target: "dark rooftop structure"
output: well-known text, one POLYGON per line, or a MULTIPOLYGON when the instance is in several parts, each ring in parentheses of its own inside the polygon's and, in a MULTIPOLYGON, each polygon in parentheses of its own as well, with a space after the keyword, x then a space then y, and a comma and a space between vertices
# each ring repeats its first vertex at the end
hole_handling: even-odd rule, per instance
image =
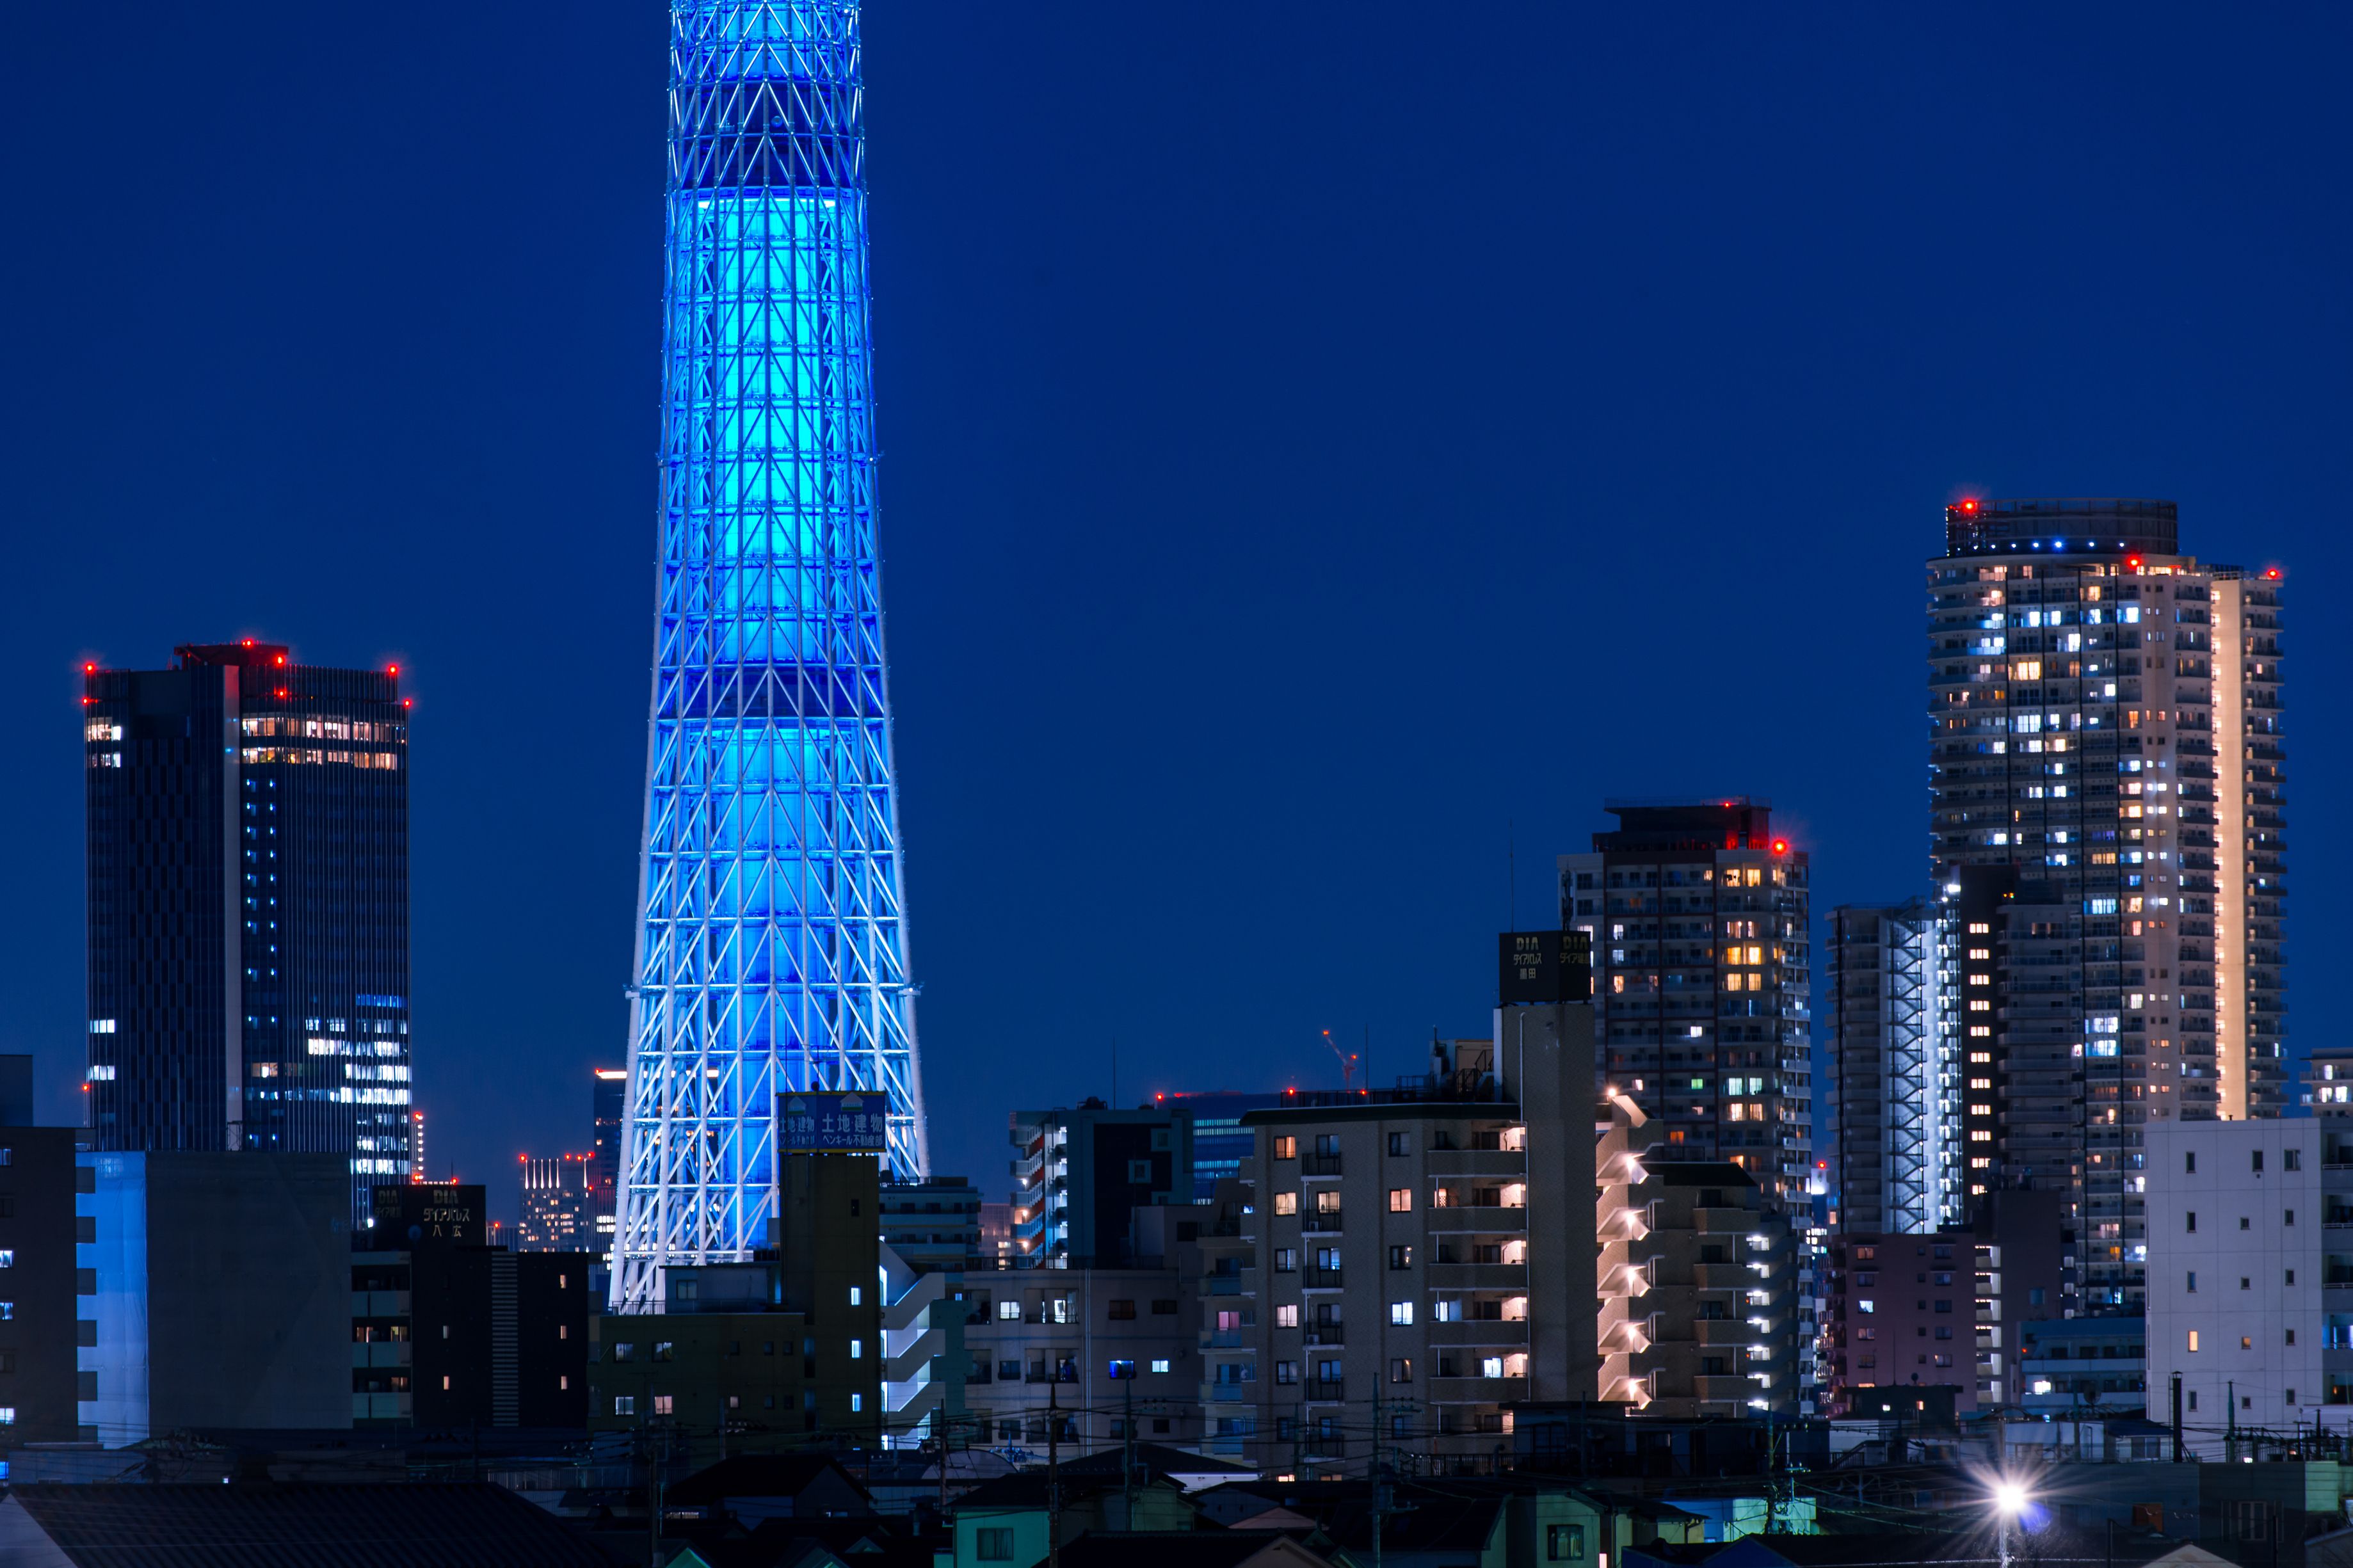
POLYGON ((2178 553, 2178 506, 2171 500, 2109 498, 2032 498, 2025 499, 1968 499, 1947 505, 1947 555, 2078 554, 2095 557, 2132 552, 2166 555, 2178 553))
POLYGON ((14 1487, 0 1503, 0 1561, 65 1561, 82 1568, 323 1568, 330 1564, 364 1563, 369 1568, 614 1568, 614 1560, 558 1520, 501 1487, 486 1483, 368 1486, 235 1485, 90 1486, 39 1484, 14 1487))

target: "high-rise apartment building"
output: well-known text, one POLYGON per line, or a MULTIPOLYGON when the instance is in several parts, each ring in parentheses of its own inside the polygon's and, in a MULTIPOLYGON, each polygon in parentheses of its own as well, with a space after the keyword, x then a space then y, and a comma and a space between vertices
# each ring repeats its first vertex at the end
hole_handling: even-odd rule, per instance
POLYGON ((1077 1107, 1013 1112, 1008 1136, 1017 1152, 1009 1166, 1016 1180, 1016 1253, 1026 1266, 1054 1268, 1104 1266, 1128 1261, 1135 1256, 1134 1218, 1145 1207, 1193 1201, 1192 1120, 1187 1112, 1161 1106, 1120 1111, 1092 1097, 1077 1107))
POLYGON ((410 1173, 407 860, 407 715, 396 671, 301 666, 285 646, 248 641, 180 647, 168 670, 86 669, 83 705, 87 789, 89 1077, 90 1131, 100 1151, 335 1152, 350 1161, 354 1217, 364 1217, 369 1186, 410 1173))
POLYGON ((925 1164, 879 570, 859 8, 845 0, 717 0, 671 7, 660 563, 623 1170, 613 1274, 614 1300, 628 1310, 660 1310, 665 1268, 747 1258, 762 1239, 776 1184, 776 1096, 797 1090, 856 1091, 883 1097, 892 1176, 921 1177, 925 1164))
POLYGON ((1239 1178, 1223 1183, 1199 1238, 1205 1276, 1200 1294, 1205 1451, 1298 1473, 1346 1473, 1368 1461, 1376 1446, 1440 1466, 1494 1451, 1514 1403, 1591 1400, 1596 1394, 1593 1010, 1581 1002, 1502 1007, 1493 1038, 1439 1042, 1424 1083, 1245 1113, 1256 1144, 1239 1178))
POLYGON ((590 1192, 597 1250, 609 1251, 616 1225, 616 1204, 626 1102, 627 1070, 601 1068, 593 1070, 592 1110, 593 1142, 590 1166, 590 1192))
POLYGON ((2064 1191, 2082 1307, 2123 1310, 2143 1302, 2147 1241, 2142 1212, 2145 1128, 2156 1122, 2279 1115, 2285 1103, 2283 1006, 2284 793, 2278 572, 2206 563, 2179 551, 2176 505, 2157 500, 1966 500, 1946 509, 1947 552, 1927 563, 1933 868, 1947 911, 1949 956, 1940 964, 1941 1012, 1961 1058, 1964 1198, 2013 1186, 2064 1191))
POLYGON ((1936 903, 1916 899, 1894 906, 1841 906, 1828 916, 1826 973, 1818 1014, 1827 1033, 1831 1067, 1828 1110, 1828 1140, 1838 1228, 1851 1233, 1926 1232, 1957 1221, 1961 1209, 1958 1109, 1960 1080, 1955 1046, 1939 1025, 1936 958, 1941 929, 1936 903))
POLYGON ((1668 1159, 1730 1161, 1793 1215, 1808 1207, 1812 1142, 1809 1004, 1808 857, 1772 832, 1767 802, 1737 798, 1672 805, 1609 804, 1620 826, 1593 836, 1591 852, 1559 857, 1563 925, 1590 939, 1601 1087, 1628 1097, 1648 1118, 1645 1131, 1668 1159))
POLYGON ((589 1253, 602 1250, 596 1233, 591 1181, 591 1155, 566 1154, 550 1158, 522 1157, 519 1161, 521 1200, 516 1251, 589 1253))

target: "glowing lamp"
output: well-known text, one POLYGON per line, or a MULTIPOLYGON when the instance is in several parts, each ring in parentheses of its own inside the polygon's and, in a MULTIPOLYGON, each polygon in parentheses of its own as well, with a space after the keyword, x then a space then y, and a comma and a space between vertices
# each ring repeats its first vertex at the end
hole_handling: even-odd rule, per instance
POLYGON ((2267 580, 2276 580, 2280 578, 2282 574, 2278 568, 2274 567, 2266 570, 2264 574, 2267 580))
POLYGON ((2142 558, 2137 555, 2127 556, 2126 563, 2128 569, 2136 572, 2139 570, 2143 564, 2142 558))
POLYGON ((1776 855, 1786 854, 1790 847, 1786 839, 1776 838, 1772 843, 1772 852, 1776 855))
MULTIPOLYGON (((94 673, 97 667, 94 662, 86 662, 84 667, 86 674, 94 673)), ((2274 575, 2277 575, 2274 572, 2274 575)))

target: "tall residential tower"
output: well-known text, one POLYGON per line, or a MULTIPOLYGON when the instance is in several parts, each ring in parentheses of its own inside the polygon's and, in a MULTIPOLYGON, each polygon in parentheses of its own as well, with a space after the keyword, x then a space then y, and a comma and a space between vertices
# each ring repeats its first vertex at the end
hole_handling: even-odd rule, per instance
POLYGON ((1932 865, 1947 908, 1951 950, 1941 968, 1942 1012, 1963 1056, 1963 1182, 1969 1199, 2009 1186, 2067 1193, 2079 1300, 2086 1310, 2129 1308, 2144 1300, 2144 1129, 2152 1122, 2277 1116, 2286 1106, 2281 934, 2284 858, 2278 572, 2205 563, 2179 551, 2176 504, 2159 500, 1967 500, 1946 509, 1947 552, 1927 563, 1932 865))
POLYGON ((407 721, 396 672, 300 665, 285 646, 247 641, 180 647, 166 670, 86 669, 83 706, 87 790, 89 1095, 93 1139, 99 1151, 265 1151, 348 1155, 356 1219, 365 1217, 369 1187, 407 1176, 411 1155, 407 880, 407 721))
POLYGON ((1609 1090, 1626 1095, 1648 1118, 1644 1132, 1665 1159, 1729 1161, 1792 1214, 1810 1206, 1812 1094, 1810 1063, 1808 857, 1772 833, 1767 803, 1740 798, 1683 804, 1606 803, 1620 826, 1592 836, 1593 851, 1559 857, 1564 927, 1585 931, 1590 940, 1599 1069, 1609 1090))
POLYGON ((775 1212, 775 1098, 796 1089, 859 1089, 883 1096, 890 1165, 903 1179, 925 1167, 880 593, 858 7, 838 0, 677 0, 671 14, 660 559, 641 885, 613 1299, 623 1310, 659 1310, 666 1267, 748 1258, 775 1212))

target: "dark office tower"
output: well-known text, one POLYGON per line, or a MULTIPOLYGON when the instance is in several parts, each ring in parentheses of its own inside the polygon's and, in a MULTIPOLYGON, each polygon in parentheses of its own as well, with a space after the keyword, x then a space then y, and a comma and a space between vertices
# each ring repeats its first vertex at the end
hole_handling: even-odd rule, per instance
POLYGON ((1666 1158, 1735 1163, 1792 1215, 1809 1207, 1811 1105, 1808 1012, 1808 858, 1771 832, 1768 803, 1737 798, 1676 805, 1604 804, 1620 826, 1592 836, 1593 852, 1559 857, 1564 927, 1586 932, 1590 940, 1600 1073, 1607 1088, 1630 1097, 1650 1119, 1644 1131, 1666 1158))
POLYGON ((1927 563, 1932 862, 1950 924, 1942 984, 1963 1057, 1966 1196, 2024 1187, 2064 1193, 2084 1307, 2098 1311, 2143 1302, 2147 1246, 2141 1196, 2144 1128, 2151 1122, 2279 1115, 2285 1106, 2281 942, 2284 845, 2278 572, 2209 564, 2179 552, 2175 503, 2136 500, 1966 500, 1946 508, 1946 553, 1927 563))
POLYGON ((299 666, 283 645, 244 643, 180 647, 168 670, 86 670, 90 1117, 96 1148, 110 1151, 259 1151, 343 1153, 350 1160, 355 1217, 365 1216, 368 1186, 410 1171, 406 707, 392 671, 299 666))
POLYGON ((590 1194, 594 1222, 594 1251, 609 1252, 615 1229, 616 1198, 626 1097, 627 1073, 625 1068, 595 1068, 592 1098, 593 1145, 590 1166, 590 1194))
POLYGON ((1841 906, 1828 916, 1826 984, 1816 1014, 1827 1034, 1831 1063, 1828 1126, 1839 1229, 1846 1233, 1926 1233, 1957 1222, 1961 1210, 1959 1167, 1960 1077, 1956 1046, 1939 1009, 1936 973, 1939 925, 1937 905, 1923 898, 1893 906, 1841 906))

